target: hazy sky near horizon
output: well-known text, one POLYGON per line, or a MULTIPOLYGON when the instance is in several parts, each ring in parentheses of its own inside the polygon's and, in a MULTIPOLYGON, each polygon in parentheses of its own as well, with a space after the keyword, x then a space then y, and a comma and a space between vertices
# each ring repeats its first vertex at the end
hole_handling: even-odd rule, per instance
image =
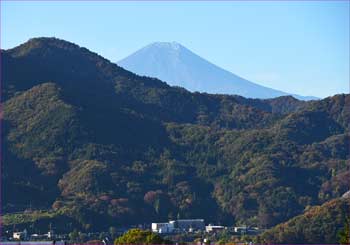
POLYGON ((349 1, 275 1, 263 2, 251 1, 245 2, 233 1, 177 2, 173 1, 133 2, 121 2, 115 1, 97 2, 39 1, 35 2, 27 1, 1 1, 1 49, 11 48, 33 37, 46 36, 54 36, 76 43, 102 55, 112 61, 116 62, 151 42, 164 41, 177 41, 195 53, 215 64, 240 76, 259 84, 291 93, 324 97, 340 93, 349 93, 350 72, 349 49, 349 1))

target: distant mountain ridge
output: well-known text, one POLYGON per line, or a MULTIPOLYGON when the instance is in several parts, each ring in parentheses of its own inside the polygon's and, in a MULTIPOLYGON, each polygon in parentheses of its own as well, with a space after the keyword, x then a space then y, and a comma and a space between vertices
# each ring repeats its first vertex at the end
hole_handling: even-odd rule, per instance
POLYGON ((155 42, 144 47, 127 57, 117 62, 118 65, 139 75, 154 77, 167 82, 171 85, 183 87, 193 92, 196 91, 217 94, 235 94, 250 98, 260 98, 264 99, 282 96, 291 95, 299 99, 306 100, 319 99, 311 96, 302 96, 293 94, 289 94, 285 92, 269 88, 249 81, 236 75, 213 64, 199 56, 177 42, 155 42))

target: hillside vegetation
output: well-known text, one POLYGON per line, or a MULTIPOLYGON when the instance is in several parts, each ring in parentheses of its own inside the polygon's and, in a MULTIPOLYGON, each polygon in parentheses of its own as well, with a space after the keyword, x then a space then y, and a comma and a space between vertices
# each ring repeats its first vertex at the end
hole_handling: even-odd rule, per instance
MULTIPOLYGON (((216 223, 256 225, 267 229, 302 213, 309 205, 318 205, 337 197, 348 191, 349 163, 349 147, 350 95, 341 94, 318 101, 302 102, 288 96, 267 100, 247 99, 242 97, 191 93, 181 88, 170 86, 156 79, 138 76, 121 68, 96 54, 69 42, 52 38, 37 38, 29 41, 13 49, 2 51, 3 89, 4 107, 2 180, 3 208, 4 212, 23 211, 29 208, 51 210, 61 219, 67 219, 72 226, 87 230, 101 230, 114 226, 181 218, 204 218, 208 222, 216 223)), ((13 224, 10 216, 5 222, 5 226, 13 224)), ((13 217, 19 227, 25 223, 13 217)), ((60 229, 72 229, 68 225, 60 229)))
POLYGON ((350 216, 350 198, 339 198, 330 201, 320 206, 316 206, 309 209, 302 214, 284 223, 280 224, 261 235, 261 240, 268 243, 296 243, 294 244, 303 243, 316 243, 337 244, 340 239, 340 232, 344 227, 346 223, 346 218, 350 216))

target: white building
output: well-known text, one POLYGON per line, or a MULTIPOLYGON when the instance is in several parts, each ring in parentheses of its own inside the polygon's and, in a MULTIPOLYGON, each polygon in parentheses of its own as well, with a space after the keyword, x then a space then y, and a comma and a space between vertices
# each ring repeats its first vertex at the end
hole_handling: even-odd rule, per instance
POLYGON ((152 223, 152 227, 151 227, 153 232, 162 233, 170 233, 182 231, 192 232, 200 230, 205 230, 205 226, 204 219, 178 219, 180 220, 176 220, 170 221, 166 223, 152 223))
POLYGON ((172 233, 174 230, 174 223, 170 222, 168 223, 152 223, 152 227, 151 227, 153 232, 162 233, 172 233))
POLYGON ((239 233, 246 233, 248 231, 248 227, 246 226, 243 226, 239 227, 234 227, 234 232, 239 233))
POLYGON ((206 228, 206 232, 211 233, 209 232, 213 232, 220 231, 226 229, 226 227, 217 225, 213 225, 209 224, 209 225, 204 228, 206 228))
POLYGON ((27 238, 27 231, 26 229, 22 232, 13 232, 13 239, 20 240, 26 240, 27 238))
POLYGON ((54 238, 54 233, 51 229, 49 232, 48 230, 47 237, 47 238, 52 239, 54 238))
POLYGON ((205 226, 204 219, 181 219, 177 220, 168 222, 174 224, 174 228, 179 230, 182 231, 192 231, 201 230, 205 230, 205 226))

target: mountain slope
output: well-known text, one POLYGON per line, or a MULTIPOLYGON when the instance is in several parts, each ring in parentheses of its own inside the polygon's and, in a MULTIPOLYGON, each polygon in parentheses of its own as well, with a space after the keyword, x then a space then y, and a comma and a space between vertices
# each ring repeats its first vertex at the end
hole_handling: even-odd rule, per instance
POLYGON ((300 243, 337 244, 339 240, 338 233, 344 226, 346 223, 346 219, 350 217, 350 198, 339 198, 330 201, 320 206, 311 207, 301 215, 294 218, 267 231, 262 234, 260 239, 265 243, 293 243, 297 244, 300 243))
POLYGON ((271 117, 270 112, 292 112, 306 103, 297 100, 293 100, 288 97, 271 100, 261 100, 247 99, 237 96, 222 96, 191 93, 183 89, 169 86, 160 80, 138 76, 121 68, 105 59, 77 45, 52 38, 38 38, 32 39, 16 48, 3 52, 3 67, 7 69, 4 73, 3 94, 4 99, 10 98, 15 92, 26 90, 37 84, 53 81, 63 87, 66 99, 77 106, 88 105, 94 100, 99 101, 90 106, 107 107, 113 110, 124 107, 133 107, 133 110, 137 109, 139 114, 147 114, 152 118, 157 118, 162 121, 175 121, 183 123, 194 123, 205 111, 209 112, 207 123, 223 124, 222 114, 226 112, 223 108, 231 110, 245 111, 247 115, 256 120, 255 124, 242 120, 239 113, 233 113, 227 124, 236 127, 251 127, 267 123, 271 117), (289 103, 280 103, 277 107, 275 102, 281 100, 289 103), (60 63, 59 70, 56 65, 60 63), (263 120, 266 116, 268 120, 263 120))
POLYGON ((49 222, 63 230, 79 229, 92 231, 105 230, 109 227, 165 220, 169 218, 205 218, 207 222, 231 224, 244 223, 268 228, 302 213, 306 206, 319 204, 342 195, 347 188, 349 144, 348 137, 350 115, 347 109, 350 105, 350 95, 338 95, 318 101, 302 102, 290 97, 282 97, 268 100, 248 99, 238 96, 216 95, 192 93, 180 88, 169 86, 160 80, 138 76, 81 47, 65 41, 51 38, 33 39, 14 49, 2 51, 4 110, 3 152, 5 157, 2 172, 3 184, 2 199, 4 212, 24 211, 30 207, 34 209, 48 209, 48 213, 24 213, 25 219, 10 214, 6 216, 5 228, 28 226, 28 220, 33 220, 38 229, 46 230, 49 222), (64 220, 72 226, 62 226, 64 220))
MULTIPOLYGON (((171 85, 183 87, 191 91, 195 91, 219 94, 235 94, 251 98, 271 98, 288 95, 287 93, 262 86, 249 81, 225 70, 209 62, 195 54, 183 46, 175 42, 170 43, 162 42, 151 44, 137 51, 129 56, 118 62, 118 65, 137 74, 146 76, 155 77, 167 82, 171 85)), ((300 99, 315 99, 315 98, 292 95, 300 99)))

